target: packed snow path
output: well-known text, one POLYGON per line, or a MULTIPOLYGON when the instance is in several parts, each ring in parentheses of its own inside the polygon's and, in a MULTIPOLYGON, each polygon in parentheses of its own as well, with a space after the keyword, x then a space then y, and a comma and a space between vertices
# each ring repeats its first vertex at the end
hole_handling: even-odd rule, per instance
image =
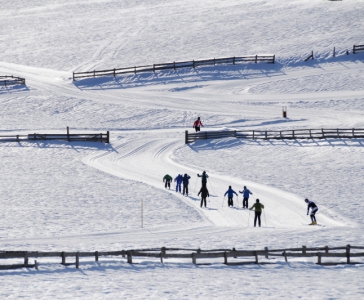
MULTIPOLYGON (((242 178, 233 178, 208 172, 209 177, 207 187, 210 193, 207 204, 207 209, 200 209, 200 199, 197 195, 201 185, 201 179, 197 177, 203 170, 189 166, 184 166, 173 161, 173 154, 179 147, 187 147, 181 142, 181 138, 161 138, 159 133, 149 134, 140 138, 125 137, 117 142, 113 150, 85 158, 84 162, 96 168, 119 177, 142 182, 158 188, 165 189, 162 180, 165 174, 169 174, 174 178, 179 174, 187 174, 191 176, 189 187, 189 196, 187 197, 175 192, 175 183, 171 184, 171 191, 176 197, 176 201, 181 200, 199 210, 201 214, 212 224, 216 226, 232 226, 245 227, 252 226, 254 213, 242 208, 242 194, 239 193, 245 184, 253 193, 249 201, 249 208, 253 205, 256 198, 260 198, 265 207, 262 217, 262 227, 293 227, 308 223, 308 217, 304 214, 306 206, 302 198, 290 193, 257 183, 247 181, 242 178), (227 207, 227 199, 224 195, 230 184, 239 195, 239 199, 234 195, 234 207, 227 207)), ((320 224, 333 226, 341 224, 329 218, 324 215, 320 215, 320 224)))

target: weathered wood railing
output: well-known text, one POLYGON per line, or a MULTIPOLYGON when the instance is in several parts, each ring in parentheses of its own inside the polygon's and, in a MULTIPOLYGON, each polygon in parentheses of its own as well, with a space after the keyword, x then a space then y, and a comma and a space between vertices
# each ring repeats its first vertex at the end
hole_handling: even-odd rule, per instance
POLYGON ((364 51, 364 45, 353 45, 353 54, 357 53, 358 52, 364 51))
POLYGON ((275 55, 252 55, 250 56, 235 57, 221 58, 217 58, 202 60, 183 61, 179 62, 166 63, 152 64, 154 65, 136 66, 132 67, 103 70, 98 70, 83 72, 73 72, 73 82, 77 79, 83 78, 105 76, 111 76, 116 77, 116 75, 145 72, 154 72, 162 70, 174 70, 182 68, 195 68, 199 66, 215 65, 220 64, 236 64, 246 62, 251 62, 255 63, 262 62, 275 63, 275 55))
POLYGON ((7 75, 5 76, 0 76, 0 84, 3 85, 7 86, 9 85, 24 84, 25 86, 25 78, 22 78, 11 75, 7 75))
POLYGON ((89 141, 109 143, 110 139, 110 134, 108 130, 106 133, 95 133, 69 134, 69 129, 67 126, 67 133, 63 134, 51 134, 49 133, 45 134, 39 133, 35 133, 19 135, 0 135, 0 142, 16 142, 27 141, 48 140, 56 140, 77 141, 89 141))
POLYGON ((263 261, 259 262, 258 256, 264 256, 265 259, 282 257, 287 263, 289 257, 294 258, 301 257, 317 257, 317 264, 324 265, 349 264, 360 264, 364 262, 360 261, 353 262, 350 258, 359 257, 364 257, 364 252, 357 252, 357 250, 364 250, 364 246, 355 246, 347 245, 344 247, 317 247, 307 248, 305 245, 300 248, 272 249, 264 248, 264 250, 249 250, 223 249, 206 250, 198 249, 168 248, 164 247, 160 248, 110 251, 76 252, 48 252, 26 251, 0 251, 0 259, 13 259, 22 258, 25 262, 21 264, 16 264, 0 265, 0 269, 30 268, 34 268, 38 269, 39 265, 35 259, 34 264, 29 264, 29 258, 34 258, 57 257, 61 258, 61 264, 66 265, 74 265, 79 269, 80 257, 94 257, 95 261, 99 261, 99 257, 112 256, 121 256, 126 259, 127 263, 133 264, 133 258, 141 258, 146 257, 159 259, 162 264, 167 258, 190 259, 193 264, 198 264, 196 260, 205 259, 222 258, 224 264, 229 265, 252 264, 263 264, 272 262, 263 261), (323 262, 323 258, 333 258, 331 257, 341 258, 345 258, 345 262, 323 262), (229 262, 229 258, 253 258, 253 260, 247 261, 241 261, 234 260, 229 262), (67 263, 66 259, 70 257, 74 257, 76 261, 67 263))
POLYGON ((196 133, 188 133, 188 131, 185 131, 185 144, 200 140, 224 138, 229 137, 241 138, 254 140, 259 139, 263 139, 267 140, 272 139, 314 139, 337 138, 364 138, 364 129, 353 128, 347 129, 303 129, 281 130, 245 130, 223 131, 203 131, 196 133))

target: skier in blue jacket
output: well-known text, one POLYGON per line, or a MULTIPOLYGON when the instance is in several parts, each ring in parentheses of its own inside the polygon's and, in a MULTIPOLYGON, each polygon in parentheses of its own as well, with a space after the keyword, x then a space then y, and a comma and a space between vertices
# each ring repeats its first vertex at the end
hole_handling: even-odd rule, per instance
POLYGON ((243 208, 247 208, 248 210, 248 202, 250 193, 251 195, 253 194, 250 190, 246 188, 246 187, 245 185, 243 191, 239 191, 239 193, 243 194, 243 208))
POLYGON ((233 191, 231 186, 229 186, 229 188, 224 195, 224 198, 227 194, 228 196, 228 204, 229 208, 231 206, 232 208, 233 204, 233 195, 234 193, 237 197, 238 195, 234 190, 233 191))
POLYGON ((181 194, 181 186, 183 178, 181 174, 177 174, 179 175, 174 179, 174 182, 176 182, 176 192, 180 192, 181 194))
POLYGON ((188 174, 184 174, 182 181, 183 183, 183 195, 187 194, 185 195, 188 196, 188 189, 189 179, 191 178, 188 174))

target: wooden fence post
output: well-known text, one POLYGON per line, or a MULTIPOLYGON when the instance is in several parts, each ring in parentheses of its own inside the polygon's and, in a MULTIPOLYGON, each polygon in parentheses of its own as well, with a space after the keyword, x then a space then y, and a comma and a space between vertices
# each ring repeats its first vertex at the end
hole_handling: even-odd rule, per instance
POLYGON ((267 131, 265 131, 265 139, 269 139, 267 137, 267 131))
POLYGON ((224 253, 224 264, 227 264, 228 262, 227 256, 227 252, 225 250, 224 253))
POLYGON ((295 139, 295 133, 294 132, 296 131, 292 130, 292 138, 295 139))
POLYGON ((255 59, 255 63, 257 63, 257 60, 258 56, 256 54, 255 59))
POLYGON ((322 128, 321 130, 322 134, 322 138, 324 138, 325 137, 324 133, 324 129, 322 128))
POLYGON ((35 269, 38 270, 39 270, 38 265, 39 267, 37 260, 34 261, 35 269))
POLYGON ((116 75, 116 69, 114 67, 114 73, 113 74, 115 79, 116 75))
POLYGON ((136 65, 134 68, 134 72, 136 75, 136 65))
POLYGON ((24 264, 27 268, 29 262, 28 255, 27 251, 26 253, 25 251, 24 258, 24 264))
POLYGON ((185 133, 185 144, 188 144, 188 130, 186 130, 185 133))
POLYGON ((352 135, 354 139, 355 136, 354 131, 355 131, 354 127, 352 130, 352 135))
POLYGON ((93 75, 94 73, 94 79, 96 75, 96 71, 94 69, 93 75))
POLYGON ((95 251, 95 261, 97 262, 99 259, 98 251, 95 251))
POLYGON ((64 250, 61 254, 62 260, 61 264, 64 265, 66 264, 66 256, 64 250))
POLYGON ((268 258, 268 247, 263 248, 265 249, 266 253, 265 254, 265 258, 269 259, 268 258))
POLYGON ((347 264, 350 264, 350 245, 349 243, 346 247, 346 254, 347 260, 347 264))
POLYGON ((153 64, 153 73, 155 73, 155 64, 153 64))
POLYGON ((255 259, 255 264, 258 264, 258 258, 257 251, 254 251, 255 259))
POLYGON ((325 246, 325 253, 329 253, 329 247, 327 246, 325 246))
POLYGON ((285 262, 288 262, 286 252, 285 250, 282 254, 284 256, 285 260, 285 262))
POLYGON ((108 130, 107 132, 107 138, 106 143, 110 143, 110 134, 108 130))
POLYGON ((196 265, 196 253, 192 253, 192 263, 196 265))
POLYGON ((174 61, 173 65, 174 63, 174 70, 176 70, 176 66, 174 61))
POLYGON ((254 131, 253 129, 252 136, 253 141, 254 139, 254 131))
POLYGON ((75 73, 73 71, 73 81, 75 81, 75 73))
POLYGON ((78 270, 79 266, 79 252, 77 252, 76 255, 76 267, 78 270))
POLYGON ((306 254, 306 246, 303 245, 302 248, 302 253, 305 254, 306 254))
POLYGON ((273 59, 272 63, 275 63, 275 55, 273 55, 273 59))
POLYGON ((318 261, 317 264, 321 264, 321 253, 319 252, 317 253, 318 257, 318 261))
POLYGON ((127 251, 127 263, 132 264, 132 251, 127 251))
POLYGON ((67 125, 67 140, 69 143, 70 139, 69 132, 69 128, 67 125))
POLYGON ((166 252, 166 247, 162 247, 161 250, 160 257, 161 255, 160 260, 161 258, 161 263, 163 263, 163 257, 165 256, 166 252))

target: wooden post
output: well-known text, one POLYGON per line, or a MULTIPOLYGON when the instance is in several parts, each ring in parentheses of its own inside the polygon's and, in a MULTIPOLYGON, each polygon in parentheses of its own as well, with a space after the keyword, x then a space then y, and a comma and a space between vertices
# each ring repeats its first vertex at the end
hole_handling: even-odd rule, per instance
POLYGON ((333 49, 333 57, 335 57, 335 46, 333 49))
POLYGON ((185 144, 188 144, 188 130, 186 130, 185 133, 185 144))
POLYGON ((192 253, 192 263, 196 265, 196 253, 192 253))
POLYGON ((265 139, 267 139, 267 131, 265 131, 265 139))
POLYGON ((302 253, 305 254, 306 254, 306 246, 302 246, 302 253))
POLYGON ((340 138, 339 131, 339 129, 337 129, 337 137, 340 138))
POLYGON ((74 76, 75 73, 73 71, 73 81, 75 81, 75 74, 74 76))
POLYGON ((24 265, 27 267, 29 263, 28 254, 29 253, 25 252, 24 257, 24 265))
POLYGON ((285 250, 282 254, 284 256, 285 260, 285 262, 288 262, 286 252, 285 250))
POLYGON ((228 262, 227 256, 227 252, 225 250, 224 255, 224 264, 227 264, 228 262))
POLYGON ((237 137, 237 131, 235 129, 234 133, 234 137, 237 137))
POLYGON ((155 64, 153 64, 153 73, 155 73, 155 64))
POLYGON ((254 131, 253 129, 252 139, 254 140, 254 131))
POLYGON ((350 245, 349 243, 346 247, 346 254, 347 260, 347 264, 350 264, 350 245))
POLYGON ((317 253, 318 257, 318 262, 316 263, 321 264, 321 253, 319 252, 317 253))
POLYGON ((235 65, 235 55, 233 58, 233 65, 235 65))
POLYGON ((107 136, 106 143, 110 143, 110 134, 108 130, 107 132, 107 136))
POLYGON ((268 259, 268 247, 266 247, 264 248, 266 252, 265 257, 266 258, 268 259))
POLYGON ((66 259, 65 252, 62 252, 61 254, 62 260, 61 264, 65 265, 66 263, 66 259))
POLYGON ((115 79, 116 75, 116 69, 114 67, 114 73, 113 74, 115 79))
POLYGON ((174 65, 174 70, 176 70, 175 62, 173 63, 174 65))
POLYGON ((37 262, 37 260, 34 261, 35 269, 38 270, 39 270, 38 266, 39 266, 37 262))
POLYGON ((135 65, 134 69, 135 75, 136 73, 136 67, 135 65))
POLYGON ((78 270, 79 266, 79 252, 77 252, 76 255, 76 267, 78 270))
POLYGON ((69 132, 69 128, 67 125, 67 137, 68 143, 70 140, 69 132))
POLYGON ((258 264, 258 258, 257 251, 254 251, 255 259, 255 264, 258 264))
POLYGON ((98 251, 95 251, 95 261, 97 262, 99 259, 98 251))
POLYGON ((127 263, 132 264, 132 251, 127 251, 127 263))
POLYGON ((282 139, 282 131, 280 131, 280 139, 282 139))
POLYGON ((325 137, 324 133, 324 129, 322 128, 321 130, 322 134, 322 138, 324 138, 325 137))
POLYGON ((255 59, 255 63, 257 63, 257 60, 258 56, 256 54, 255 59))
POLYGON ((311 129, 309 129, 310 138, 312 139, 312 136, 311 129))
POLYGON ((355 136, 354 131, 355 131, 354 127, 352 130, 352 135, 354 139, 355 136))
POLYGON ((292 136, 294 140, 295 138, 295 134, 293 129, 292 131, 292 136))
POLYGON ((313 61, 314 57, 313 50, 311 56, 311 57, 313 61))
POLYGON ((329 247, 327 246, 325 246, 325 253, 329 253, 329 247))

